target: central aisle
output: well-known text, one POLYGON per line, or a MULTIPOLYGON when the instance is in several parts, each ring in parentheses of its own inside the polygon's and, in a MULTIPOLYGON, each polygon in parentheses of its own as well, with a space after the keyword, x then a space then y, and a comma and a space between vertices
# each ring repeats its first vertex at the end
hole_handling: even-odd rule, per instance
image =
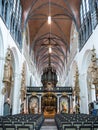
POLYGON ((45 119, 43 124, 40 130, 57 130, 57 125, 56 127, 55 120, 53 119, 45 119))

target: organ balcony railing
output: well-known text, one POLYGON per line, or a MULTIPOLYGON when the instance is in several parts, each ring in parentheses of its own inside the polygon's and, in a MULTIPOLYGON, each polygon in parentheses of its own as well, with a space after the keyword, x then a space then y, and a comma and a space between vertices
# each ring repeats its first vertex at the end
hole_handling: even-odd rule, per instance
POLYGON ((32 87, 34 86, 30 87, 32 86, 27 86, 27 92, 49 92, 47 91, 52 92, 67 92, 72 93, 72 87, 68 86, 62 87, 55 87, 52 89, 50 89, 48 90, 43 87, 32 87))

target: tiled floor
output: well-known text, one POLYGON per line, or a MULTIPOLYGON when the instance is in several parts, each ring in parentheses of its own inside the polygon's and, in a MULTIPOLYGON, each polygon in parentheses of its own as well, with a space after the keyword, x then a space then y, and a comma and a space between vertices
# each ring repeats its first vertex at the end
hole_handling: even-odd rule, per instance
POLYGON ((40 130, 57 130, 57 129, 54 119, 45 119, 45 120, 40 130))

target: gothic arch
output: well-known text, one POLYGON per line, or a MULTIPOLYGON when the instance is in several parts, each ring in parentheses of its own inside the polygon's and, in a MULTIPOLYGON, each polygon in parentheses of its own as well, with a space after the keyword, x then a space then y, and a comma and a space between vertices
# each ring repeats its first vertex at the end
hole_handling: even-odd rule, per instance
POLYGON ((86 50, 86 51, 84 55, 82 60, 81 71, 83 73, 87 73, 87 71, 91 58, 91 50, 86 50))
POLYGON ((13 67, 15 71, 15 73, 19 72, 19 58, 18 53, 15 47, 13 47, 12 49, 11 47, 12 57, 13 67))
MULTIPOLYGON (((2 82, 3 72, 3 64, 4 58, 3 60, 4 56, 4 44, 2 31, 0 28, 0 67, 1 71, 0 76, 0 82, 1 80, 2 82)), ((0 87, 2 86, 1 81, 0 83, 1 84, 0 87)))
POLYGON ((87 90, 88 98, 88 102, 92 101, 91 100, 91 87, 88 80, 89 80, 89 76, 88 71, 91 60, 91 50, 87 50, 84 55, 83 59, 81 72, 86 74, 87 90))
POLYGON ((84 113, 88 113, 89 108, 88 110, 88 105, 89 101, 88 103, 88 98, 91 92, 90 91, 87 81, 87 77, 88 77, 87 73, 88 69, 91 59, 91 50, 86 50, 86 52, 84 54, 82 61, 80 72, 80 82, 81 86, 79 87, 83 88, 81 90, 81 104, 84 104, 80 107, 84 107, 80 109, 85 111, 84 112, 84 113))
MULTIPOLYGON (((3 33, 1 32, 3 32, 0 28, 0 93, 1 93, 3 86, 2 80, 3 78, 3 71, 4 57, 4 44, 3 37, 3 33)), ((4 95, 0 94, 0 102, 1 110, 3 110, 3 96, 4 95)), ((2 111, 0 111, 0 114, 2 114, 2 111)))
MULTIPOLYGON (((17 50, 15 47, 11 47, 13 48, 8 48, 8 50, 7 51, 9 50, 11 56, 10 67, 11 72, 10 70, 11 74, 11 86, 9 96, 5 98, 5 103, 7 99, 8 98, 10 102, 11 113, 9 114, 14 114, 15 113, 15 109, 16 109, 18 108, 14 107, 15 105, 19 103, 19 101, 18 103, 19 99, 16 99, 17 95, 19 94, 19 90, 20 88, 16 86, 20 86, 20 82, 19 79, 20 77, 19 76, 20 72, 19 67, 20 69, 19 65, 20 66, 19 62, 19 58, 17 50), (16 101, 16 102, 13 101, 17 100, 16 101)), ((5 53, 7 54, 8 52, 5 53)))

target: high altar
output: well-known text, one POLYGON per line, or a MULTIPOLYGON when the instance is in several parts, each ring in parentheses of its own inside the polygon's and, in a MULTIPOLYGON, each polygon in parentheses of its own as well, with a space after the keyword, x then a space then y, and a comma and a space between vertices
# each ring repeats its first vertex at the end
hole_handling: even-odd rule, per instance
POLYGON ((55 117, 53 116, 57 113, 63 112, 68 113, 70 113, 70 111, 72 107, 72 101, 73 103, 72 96, 72 88, 70 87, 56 87, 50 90, 46 90, 45 88, 41 87, 28 87, 27 90, 27 101, 28 107, 27 105, 28 113, 44 113, 44 115, 47 119, 48 117, 50 118, 55 117))
POLYGON ((28 113, 43 113, 46 118, 50 118, 55 117, 53 116, 57 113, 63 112, 68 113, 70 113, 70 111, 72 107, 72 87, 67 86, 63 87, 58 87, 56 86, 57 82, 57 79, 56 70, 51 67, 50 60, 50 56, 49 59, 49 66, 43 70, 43 75, 42 73, 41 81, 43 85, 42 87, 35 87, 31 86, 27 87, 27 96, 26 94, 27 107, 28 113))

